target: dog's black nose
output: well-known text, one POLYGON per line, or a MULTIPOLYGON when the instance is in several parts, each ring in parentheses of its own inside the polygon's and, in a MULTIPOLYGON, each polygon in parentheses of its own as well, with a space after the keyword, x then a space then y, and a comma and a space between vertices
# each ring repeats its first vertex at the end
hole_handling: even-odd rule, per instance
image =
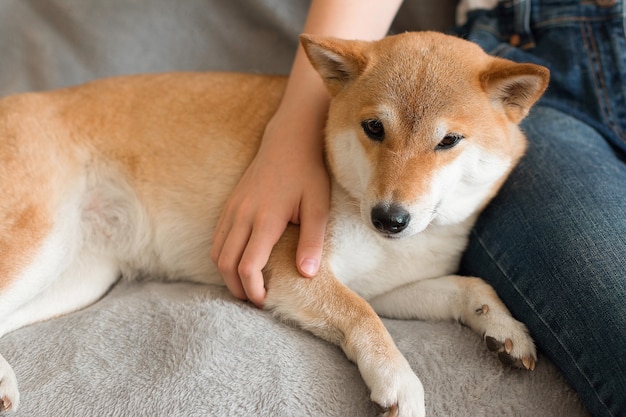
POLYGON ((371 220, 375 228, 379 231, 388 234, 392 234, 399 233, 407 227, 410 221, 410 215, 403 207, 396 205, 385 205, 379 204, 372 209, 371 214, 371 220))

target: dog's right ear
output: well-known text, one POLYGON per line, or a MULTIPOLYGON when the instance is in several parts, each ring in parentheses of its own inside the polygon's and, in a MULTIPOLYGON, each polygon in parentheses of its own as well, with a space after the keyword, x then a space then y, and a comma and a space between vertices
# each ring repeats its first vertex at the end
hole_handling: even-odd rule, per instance
POLYGON ((348 83, 362 73, 367 63, 367 60, 363 52, 368 42, 362 41, 342 40, 334 38, 316 36, 303 34, 299 39, 310 61, 314 67, 322 77, 331 95, 335 95, 348 83))

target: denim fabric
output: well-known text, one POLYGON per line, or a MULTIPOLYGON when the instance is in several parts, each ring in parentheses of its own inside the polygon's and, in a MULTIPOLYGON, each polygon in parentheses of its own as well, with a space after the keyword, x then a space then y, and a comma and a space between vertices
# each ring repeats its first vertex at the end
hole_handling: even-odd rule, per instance
POLYGON ((462 274, 481 276, 491 283, 516 317, 527 324, 541 351, 553 361, 595 416, 626 416, 626 40, 623 2, 550 0, 540 1, 501 1, 496 11, 472 11, 468 24, 458 30, 462 35, 479 44, 488 52, 517 61, 541 63, 551 68, 551 83, 547 92, 522 125, 530 141, 528 153, 476 224, 462 264, 462 274))

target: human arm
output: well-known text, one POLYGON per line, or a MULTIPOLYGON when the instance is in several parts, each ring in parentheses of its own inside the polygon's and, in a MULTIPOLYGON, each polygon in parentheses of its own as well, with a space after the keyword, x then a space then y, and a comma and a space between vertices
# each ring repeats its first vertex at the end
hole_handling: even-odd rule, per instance
MULTIPOLYGON (((237 298, 247 299, 260 306, 265 298, 265 292, 262 271, 273 247, 289 222, 300 225, 300 235, 296 257, 296 264, 301 274, 308 277, 314 276, 319 268, 326 224, 329 212, 330 186, 323 159, 323 130, 329 103, 329 97, 320 77, 312 67, 300 45, 297 51, 284 95, 276 113, 267 125, 259 151, 228 200, 214 233, 211 254, 228 288, 237 298)), ((401 0, 312 0, 304 29, 305 33, 351 39, 374 40, 385 35, 400 5, 401 0)))

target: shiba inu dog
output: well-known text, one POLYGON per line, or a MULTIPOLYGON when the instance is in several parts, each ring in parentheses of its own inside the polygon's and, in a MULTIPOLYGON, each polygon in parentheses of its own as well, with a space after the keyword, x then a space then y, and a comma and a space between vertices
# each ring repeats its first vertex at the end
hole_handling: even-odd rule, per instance
MULTIPOLYGON (((524 153, 526 140, 518 125, 548 85, 548 69, 492 57, 467 41, 434 32, 398 34, 375 42, 348 41, 302 35, 301 42, 332 96, 326 131, 326 157, 333 181, 331 214, 321 272, 313 279, 300 279, 294 260, 298 229, 290 225, 274 250, 264 273, 268 294, 265 306, 274 313, 341 347, 357 365, 373 399, 391 416, 425 416, 424 392, 420 381, 393 342, 377 315, 408 319, 459 320, 484 337, 488 347, 506 364, 533 370, 536 359, 534 344, 524 325, 514 319, 489 285, 479 278, 456 276, 455 272, 474 221, 524 153)), ((0 101, 0 335, 35 322, 75 311, 96 301, 122 276, 221 284, 221 280, 208 255, 212 232, 227 198, 256 152, 264 127, 278 105, 286 81, 283 77, 219 73, 171 73, 106 79, 56 91, 10 96, 0 101)), ((0 355, 0 394, 3 410, 16 409, 20 403, 16 377, 9 364, 0 355)))

